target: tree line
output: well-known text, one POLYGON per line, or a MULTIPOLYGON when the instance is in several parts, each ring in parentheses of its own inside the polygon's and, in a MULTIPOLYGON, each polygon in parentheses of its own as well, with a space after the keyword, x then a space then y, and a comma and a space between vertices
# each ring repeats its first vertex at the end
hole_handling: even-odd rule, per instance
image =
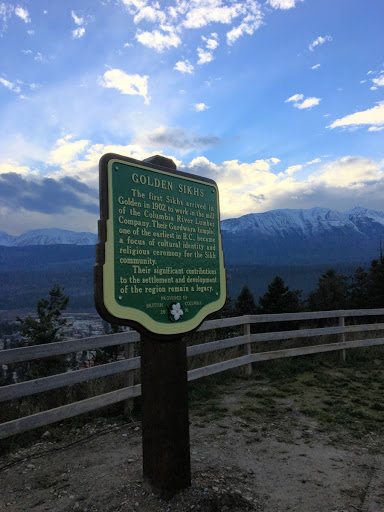
POLYGON ((351 277, 343 274, 331 268, 324 272, 320 277, 316 288, 310 292, 306 298, 302 297, 302 290, 290 290, 281 277, 277 275, 268 286, 267 292, 258 298, 258 303, 246 283, 238 296, 235 300, 228 296, 225 306, 219 316, 223 317, 238 316, 246 314, 265 314, 286 313, 308 311, 322 311, 342 309, 359 309, 384 308, 384 257, 380 250, 380 258, 372 260, 368 271, 359 266, 351 277))

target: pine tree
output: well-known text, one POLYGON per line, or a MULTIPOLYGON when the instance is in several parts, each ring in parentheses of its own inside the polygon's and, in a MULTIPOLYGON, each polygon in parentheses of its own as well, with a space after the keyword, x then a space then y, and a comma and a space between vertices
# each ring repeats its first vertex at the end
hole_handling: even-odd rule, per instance
POLYGON ((234 312, 236 316, 240 316, 250 314, 254 314, 257 312, 257 308, 254 297, 252 293, 249 289, 247 285, 245 284, 236 300, 235 305, 235 310, 234 312))
POLYGON ((371 264, 368 274, 367 291, 367 305, 364 307, 373 308, 384 308, 384 257, 381 251, 379 259, 374 259, 371 264))
MULTIPOLYGON (((119 345, 113 345, 113 346, 96 349, 94 360, 95 365, 105 364, 110 362, 117 361, 121 349, 119 345)), ((105 334, 109 335, 124 332, 121 326, 116 324, 112 324, 107 322, 103 320, 103 329, 105 334)))
POLYGON ((348 303, 349 308, 354 309, 362 309, 368 307, 368 291, 369 275, 362 267, 358 267, 352 277, 352 282, 350 288, 350 293, 348 303))
MULTIPOLYGON (((64 290, 56 283, 49 292, 49 299, 40 299, 37 303, 37 319, 29 315, 23 319, 18 317, 17 321, 21 323, 20 333, 23 338, 18 346, 27 346, 57 342, 63 340, 63 330, 67 323, 66 319, 62 318, 62 312, 66 309, 69 299, 63 292, 64 290)), ((27 380, 46 376, 63 372, 68 368, 68 364, 66 356, 52 356, 20 364, 17 370, 20 377, 27 380)))
POLYGON ((276 276, 268 286, 268 291, 263 296, 259 298, 259 312, 265 314, 296 312, 300 310, 300 302, 299 298, 301 294, 301 290, 290 291, 288 286, 286 286, 283 280, 280 276, 276 276))
POLYGON ((348 303, 349 293, 348 279, 344 274, 339 274, 333 269, 329 269, 321 275, 318 284, 317 289, 309 293, 308 298, 308 306, 311 311, 323 311, 341 309, 345 309, 348 303))

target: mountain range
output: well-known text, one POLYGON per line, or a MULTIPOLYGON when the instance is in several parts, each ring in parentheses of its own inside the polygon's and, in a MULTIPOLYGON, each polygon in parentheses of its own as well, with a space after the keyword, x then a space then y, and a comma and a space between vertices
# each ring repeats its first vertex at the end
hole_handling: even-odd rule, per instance
POLYGON ((309 209, 281 209, 258 214, 249 214, 236 219, 229 219, 221 222, 221 226, 226 262, 237 265, 268 264, 304 265, 343 262, 368 262, 379 255, 381 242, 384 238, 384 212, 359 207, 343 212, 325 208, 316 208, 309 209))
MULTIPOLYGON (((298 265, 341 262, 359 262, 368 261, 378 256, 381 242, 384 238, 384 212, 358 207, 342 212, 326 208, 317 207, 310 209, 284 209, 274 210, 263 213, 254 213, 231 219, 223 220, 221 226, 226 263, 232 265, 277 264, 293 264, 298 265)), ((73 245, 82 246, 95 245, 97 241, 97 234, 52 228, 28 231, 18 236, 9 235, 4 231, 0 231, 0 246, 17 247, 56 245, 73 245)))
MULTIPOLYGON (((384 238, 384 212, 360 208, 356 208, 342 213, 335 210, 320 208, 314 208, 307 210, 276 210, 258 214, 245 215, 236 219, 222 220, 221 226, 227 273, 227 284, 230 296, 236 297, 246 282, 256 298, 265 293, 267 286, 276 275, 280 275, 291 289, 301 289, 306 293, 314 289, 321 274, 331 267, 347 275, 352 275, 359 265, 368 266, 371 260, 379 256, 381 242, 384 238)), ((34 309, 37 300, 48 293, 54 283, 60 283, 70 297, 70 309, 81 311, 93 308, 93 267, 95 263, 95 247, 97 235, 90 233, 81 233, 53 228, 29 231, 19 236, 12 236, 0 230, 0 310, 24 308, 34 309)))
POLYGON ((10 235, 4 231, 0 231, 0 246, 13 247, 22 247, 40 245, 95 245, 97 242, 97 235, 87 232, 77 232, 55 228, 51 228, 47 229, 40 229, 28 231, 18 236, 14 236, 10 235))

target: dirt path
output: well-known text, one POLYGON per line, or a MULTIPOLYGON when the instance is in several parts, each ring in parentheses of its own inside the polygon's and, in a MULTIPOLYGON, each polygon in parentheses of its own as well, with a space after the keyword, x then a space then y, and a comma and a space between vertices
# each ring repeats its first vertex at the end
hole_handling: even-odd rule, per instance
POLYGON ((110 424, 104 420, 86 426, 80 431, 74 431, 58 441, 48 435, 38 443, 26 449, 0 459, 0 512, 80 511, 87 512, 184 512, 188 511, 221 512, 257 511, 264 512, 384 512, 384 471, 383 436, 371 434, 360 440, 340 429, 329 431, 296 409, 288 399, 278 399, 269 410, 252 411, 247 401, 260 387, 260 383, 239 381, 219 398, 191 411, 191 448, 193 483, 191 487, 168 502, 155 498, 142 483, 141 430, 139 424, 110 424), (16 460, 24 457, 24 462, 11 465, 16 460), (47 450, 52 450, 43 456, 36 456, 47 450))

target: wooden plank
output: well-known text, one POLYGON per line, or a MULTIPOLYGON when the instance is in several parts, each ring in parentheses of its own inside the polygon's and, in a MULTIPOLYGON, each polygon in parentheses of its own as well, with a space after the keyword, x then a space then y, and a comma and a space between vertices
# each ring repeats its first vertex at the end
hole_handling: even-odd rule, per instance
POLYGON ((265 361, 274 359, 291 357, 336 351, 343 349, 347 349, 373 346, 378 345, 384 345, 384 338, 376 338, 374 339, 348 341, 341 343, 328 344, 311 346, 282 350, 253 354, 250 356, 253 362, 265 361))
POLYGON ((207 366, 200 368, 195 369, 188 371, 188 382, 193 380, 225 371, 229 369, 233 369, 237 367, 240 367, 253 362, 253 354, 243 356, 233 359, 207 366))
POLYGON ((235 317, 219 319, 205 321, 199 328, 198 331, 202 331, 219 328, 232 327, 245 324, 245 323, 249 323, 250 317, 248 314, 243 316, 235 317))
MULTIPOLYGON (((338 322, 340 327, 345 327, 345 319, 342 315, 340 318, 339 316, 338 322)), ((340 354, 341 356, 341 361, 344 362, 346 361, 346 351, 347 350, 343 349, 340 354)), ((341 333, 339 336, 339 340, 338 338, 339 343, 341 343, 345 342, 345 333, 341 333)))
MULTIPOLYGON (((134 357, 134 346, 131 342, 124 345, 124 355, 126 360, 133 359, 134 357)), ((134 371, 127 371, 124 375, 124 387, 130 387, 134 386, 134 371)), ((129 399, 124 402, 124 414, 126 417, 130 417, 133 409, 133 399, 129 399)), ((139 366, 140 368, 140 363, 139 366)))
POLYGON ((336 351, 341 349, 367 347, 378 345, 384 345, 384 338, 377 338, 373 339, 350 341, 344 342, 341 347, 340 343, 320 345, 273 351, 266 352, 248 355, 196 369, 188 371, 188 380, 190 381, 218 373, 224 371, 256 362, 306 355, 336 351))
POLYGON ((362 332, 366 332, 384 330, 384 324, 369 324, 365 325, 343 326, 309 329, 305 329, 273 332, 253 334, 251 336, 251 342, 270 341, 318 336, 331 335, 335 334, 340 335, 345 333, 362 332))
POLYGON ((67 419, 74 416, 92 411, 127 399, 133 397, 139 396, 141 392, 141 385, 137 385, 132 388, 124 388, 108 393, 46 411, 7 422, 0 425, 0 439, 4 438, 29 430, 67 419))
POLYGON ((283 321, 305 320, 327 318, 337 318, 341 316, 347 317, 366 316, 384 316, 384 308, 379 309, 343 310, 312 312, 289 313, 260 315, 251 315, 250 320, 251 323, 269 323, 283 321))
POLYGON ((65 386, 69 386, 78 383, 126 371, 135 369, 140 367, 140 357, 136 357, 128 360, 123 360, 89 368, 37 379, 0 387, 0 401, 10 400, 58 388, 65 386))
MULTIPOLYGON (((244 336, 246 336, 247 340, 247 341, 245 345, 245 354, 249 356, 252 352, 250 339, 251 341, 251 333, 250 329, 251 325, 246 323, 243 327, 244 331, 244 336)), ((252 363, 249 363, 249 364, 245 366, 245 375, 248 376, 252 375, 252 363)))
POLYGON ((199 355, 219 350, 221 350, 238 346, 245 344, 249 339, 245 336, 237 336, 239 337, 230 338, 223 340, 219 340, 215 341, 187 347, 187 353, 188 357, 199 355))
POLYGON ((0 351, 0 365, 31 360, 46 357, 59 355, 110 346, 128 343, 133 343, 139 341, 140 337, 136 331, 124 331, 126 332, 109 335, 86 338, 59 342, 41 345, 37 345, 0 351))

